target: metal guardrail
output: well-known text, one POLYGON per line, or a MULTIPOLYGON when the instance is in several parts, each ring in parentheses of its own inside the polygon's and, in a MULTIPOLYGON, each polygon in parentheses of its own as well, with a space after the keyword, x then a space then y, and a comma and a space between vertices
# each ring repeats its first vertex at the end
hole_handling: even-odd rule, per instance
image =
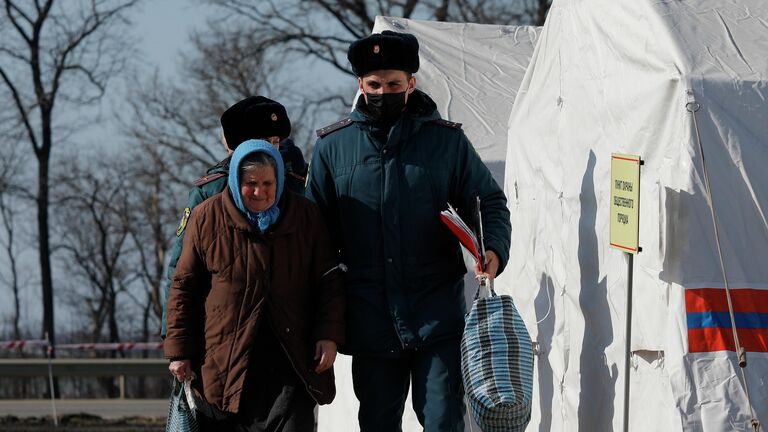
POLYGON ((169 362, 165 359, 33 359, 0 359, 0 377, 63 376, 95 377, 104 376, 114 376, 118 377, 120 399, 125 399, 125 376, 169 376, 168 366, 169 362))
POLYGON ((168 366, 169 362, 165 359, 50 359, 0 359, 0 377, 39 376, 45 376, 49 374, 48 366, 50 362, 54 376, 115 376, 134 375, 157 376, 169 375, 168 366))

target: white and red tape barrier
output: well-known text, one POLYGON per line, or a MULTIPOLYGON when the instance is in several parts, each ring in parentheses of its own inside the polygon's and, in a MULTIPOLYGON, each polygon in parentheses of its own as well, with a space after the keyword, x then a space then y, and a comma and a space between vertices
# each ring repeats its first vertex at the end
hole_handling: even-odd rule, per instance
MULTIPOLYGON (((57 344, 53 347, 57 350, 114 350, 122 351, 137 350, 158 350, 163 348, 163 342, 122 342, 120 343, 83 343, 57 344)), ((12 340, 10 341, 0 341, 0 349, 10 350, 14 349, 35 348, 42 348, 50 346, 47 340, 12 340)))

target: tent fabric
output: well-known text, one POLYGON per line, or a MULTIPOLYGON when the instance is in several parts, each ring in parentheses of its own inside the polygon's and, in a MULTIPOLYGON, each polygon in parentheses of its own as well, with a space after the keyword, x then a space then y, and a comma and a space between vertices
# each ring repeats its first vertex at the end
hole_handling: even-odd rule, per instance
MULTIPOLYGON (((499 184, 503 184, 507 140, 506 135, 508 119, 519 87, 533 52, 539 28, 423 21, 380 16, 375 19, 374 34, 386 30, 412 33, 419 39, 421 68, 416 74, 417 86, 433 98, 443 118, 463 124, 462 128, 499 184)), ((336 362, 337 398, 332 404, 319 407, 318 430, 322 432, 357 431, 357 401, 354 395, 351 379, 351 357, 339 355, 336 362)), ((402 429, 407 432, 422 430, 411 407, 408 399, 402 429)), ((477 284, 467 289, 468 305, 477 284)))
POLYGON ((483 160, 488 165, 499 185, 503 183, 507 141, 506 132, 509 115, 519 87, 529 63, 537 36, 537 26, 508 26, 424 21, 378 16, 375 22, 373 33, 387 30, 412 33, 419 39, 421 67, 416 74, 417 86, 431 96, 436 103, 439 112, 444 119, 461 123, 464 131, 483 160))
MULTIPOLYGON (((610 153, 641 154, 640 241, 643 251, 635 257, 633 302, 630 430, 749 430, 750 411, 733 351, 690 352, 687 302, 687 290, 724 288, 692 113, 686 107, 700 106, 695 114, 707 164, 729 286, 737 289, 768 290, 768 172, 760 166, 768 160, 768 4, 760 0, 637 1, 589 0, 554 0, 510 116, 505 181, 512 217, 513 241, 509 266, 496 283, 512 294, 539 349, 532 427, 541 430, 618 430, 622 427, 624 340, 627 260, 622 252, 609 248, 610 153)), ((747 376, 753 409, 763 425, 768 423, 768 352, 749 352, 747 376)), ((730 337, 730 329, 718 328, 720 336, 730 337)), ((704 311, 722 316, 723 310, 704 311)))

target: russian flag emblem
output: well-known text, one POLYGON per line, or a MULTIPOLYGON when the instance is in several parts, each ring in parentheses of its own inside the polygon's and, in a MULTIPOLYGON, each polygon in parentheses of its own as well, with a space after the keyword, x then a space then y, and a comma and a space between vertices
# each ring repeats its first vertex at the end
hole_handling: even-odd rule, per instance
MULTIPOLYGON (((725 289, 719 288, 699 288, 697 289, 686 289, 685 298, 688 332, 689 352, 735 351, 732 328, 725 289)), ((768 352, 768 289, 730 289, 736 326, 740 343, 747 352, 768 352)))

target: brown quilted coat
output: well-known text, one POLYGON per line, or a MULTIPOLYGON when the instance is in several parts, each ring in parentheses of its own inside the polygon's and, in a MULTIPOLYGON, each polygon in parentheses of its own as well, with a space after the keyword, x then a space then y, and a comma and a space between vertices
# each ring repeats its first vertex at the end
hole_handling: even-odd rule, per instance
POLYGON ((191 359, 198 376, 195 386, 209 403, 224 411, 237 412, 250 359, 259 349, 254 343, 258 325, 270 325, 310 395, 320 404, 330 403, 335 395, 333 369, 320 374, 315 373, 314 348, 317 340, 328 339, 343 345, 345 303, 340 270, 329 271, 339 264, 331 248, 326 227, 316 206, 301 196, 286 191, 278 205, 281 213, 277 222, 263 235, 255 231, 236 207, 227 188, 196 208, 189 220, 180 259, 173 277, 168 304, 168 330, 164 345, 165 357, 171 359, 191 359))

